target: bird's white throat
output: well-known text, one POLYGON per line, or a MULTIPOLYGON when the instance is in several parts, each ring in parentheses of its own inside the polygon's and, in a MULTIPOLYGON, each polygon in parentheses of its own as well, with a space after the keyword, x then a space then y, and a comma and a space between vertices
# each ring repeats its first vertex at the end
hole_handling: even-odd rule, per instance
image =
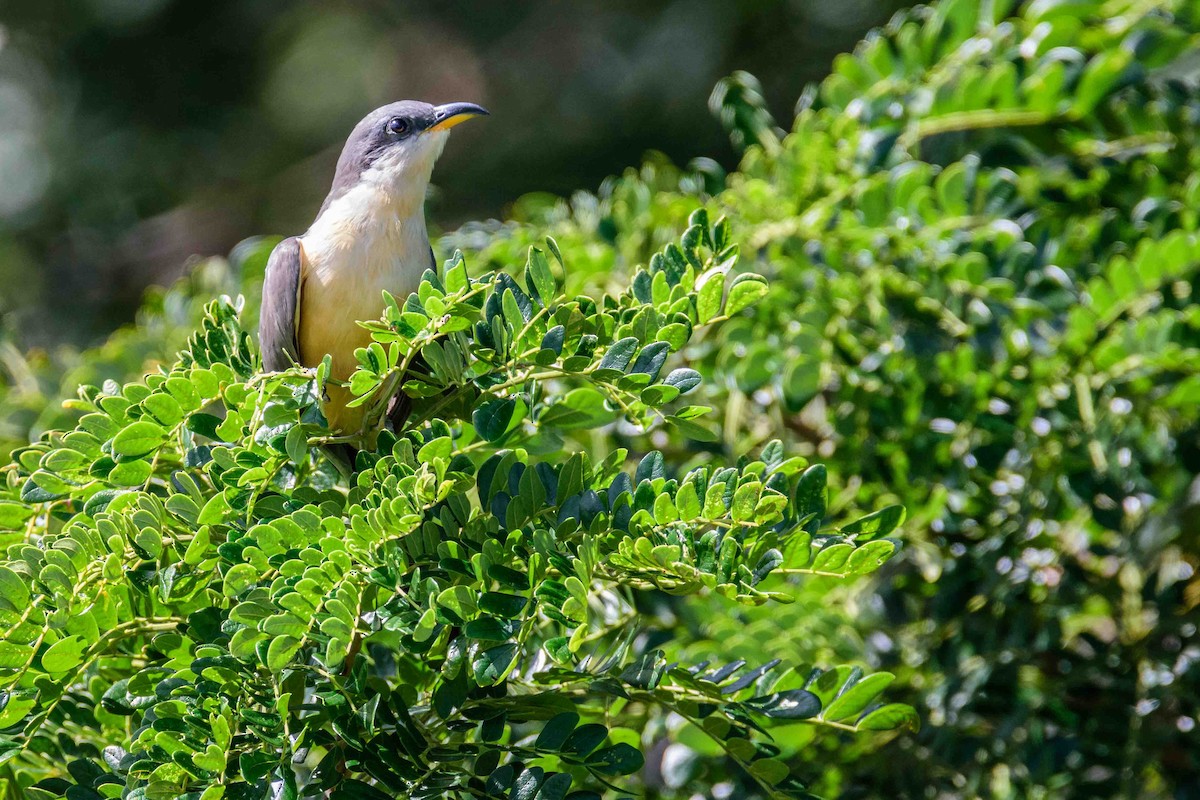
POLYGON ((360 182, 377 187, 389 197, 397 212, 403 216, 421 212, 434 166, 443 151, 449 135, 448 131, 432 131, 421 134, 402 145, 391 148, 376 160, 360 177, 360 182))
MULTIPOLYGON (((399 294, 414 290, 420 275, 429 265, 428 237, 424 214, 424 200, 434 165, 449 135, 444 132, 430 132, 416 137, 407 147, 397 147, 382 156, 363 173, 356 184, 328 205, 302 238, 304 249, 315 271, 357 277, 353 284, 370 284, 363 289, 386 288, 399 294)), ((369 302, 378 303, 379 293, 375 290, 369 302)))

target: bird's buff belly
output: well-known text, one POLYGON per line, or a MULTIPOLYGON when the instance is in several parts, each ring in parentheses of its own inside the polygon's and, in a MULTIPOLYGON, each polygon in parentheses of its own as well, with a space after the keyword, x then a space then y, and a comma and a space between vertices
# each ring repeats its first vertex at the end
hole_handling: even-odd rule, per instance
MULTIPOLYGON (((423 270, 431 264, 428 236, 422 220, 398 214, 382 199, 366 190, 351 193, 324 213, 302 239, 307 262, 300 294, 299 358, 307 366, 316 366, 327 353, 332 357, 331 379, 347 383, 358 365, 353 350, 370 345, 370 334, 356 322, 379 319, 384 309, 383 290, 400 299, 418 287, 423 270)), ((327 387, 326 417, 332 430, 353 435, 361 429, 363 408, 345 408, 352 396, 347 389, 332 384, 327 387)))
POLYGON ((301 317, 306 323, 301 327, 299 339, 300 360, 306 366, 317 366, 327 353, 331 356, 331 380, 326 389, 327 400, 324 404, 323 409, 331 430, 343 433, 355 433, 362 427, 363 407, 346 408, 346 404, 354 397, 348 390, 333 381, 347 383, 357 367, 354 352, 356 348, 369 346, 371 340, 370 333, 355 323, 359 320, 371 320, 379 317, 383 307, 381 291, 362 292, 355 302, 320 291, 311 291, 307 285, 302 295, 301 317), (364 300, 369 297, 378 299, 378 307, 368 307, 364 300))

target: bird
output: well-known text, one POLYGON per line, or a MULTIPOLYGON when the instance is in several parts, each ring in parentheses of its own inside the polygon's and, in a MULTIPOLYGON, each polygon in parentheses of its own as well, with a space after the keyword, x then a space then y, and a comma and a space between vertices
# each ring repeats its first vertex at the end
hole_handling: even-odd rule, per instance
POLYGON ((310 227, 303 234, 284 239, 271 250, 264 276, 259 331, 263 367, 266 372, 279 372, 295 366, 316 367, 328 353, 331 359, 330 380, 321 407, 331 432, 348 435, 362 433, 363 407, 346 407, 353 396, 345 386, 357 366, 354 349, 370 345, 371 336, 357 321, 377 319, 383 308, 383 290, 401 299, 418 289, 424 270, 436 268, 425 220, 424 200, 433 169, 447 142, 450 129, 464 121, 489 114, 483 107, 466 101, 437 105, 406 99, 385 105, 366 115, 352 130, 341 152, 330 191, 310 227))

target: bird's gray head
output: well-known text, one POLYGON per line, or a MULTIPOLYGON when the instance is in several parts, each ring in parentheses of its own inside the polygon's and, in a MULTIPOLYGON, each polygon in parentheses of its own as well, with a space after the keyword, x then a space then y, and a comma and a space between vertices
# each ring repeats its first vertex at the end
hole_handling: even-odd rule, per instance
POLYGON ((356 186, 368 181, 393 195, 423 199, 434 165, 445 144, 450 128, 467 119, 488 114, 486 110, 473 103, 457 102, 436 106, 423 102, 406 100, 389 104, 374 110, 357 124, 347 140, 339 159, 332 188, 323 209, 356 186))

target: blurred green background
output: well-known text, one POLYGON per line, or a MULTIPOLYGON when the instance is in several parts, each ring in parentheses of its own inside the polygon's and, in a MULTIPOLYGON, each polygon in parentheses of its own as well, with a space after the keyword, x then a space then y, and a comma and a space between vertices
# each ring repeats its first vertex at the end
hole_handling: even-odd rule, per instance
POLYGON ((893 0, 740 0, 592 0, 485 3, 462 0, 303 2, 266 0, 8 0, 0 14, 0 316, 20 344, 86 343, 130 318, 146 284, 173 281, 193 254, 225 253, 244 236, 297 233, 308 225, 325 192, 344 135, 367 110, 394 99, 471 100, 485 104, 495 116, 485 124, 460 128, 441 163, 429 209, 436 228, 499 214, 521 194, 592 188, 654 148, 681 164, 702 155, 730 168, 737 162, 726 136, 705 105, 716 80, 738 68, 758 75, 772 106, 785 118, 805 84, 826 74, 830 62, 901 5, 893 0))

